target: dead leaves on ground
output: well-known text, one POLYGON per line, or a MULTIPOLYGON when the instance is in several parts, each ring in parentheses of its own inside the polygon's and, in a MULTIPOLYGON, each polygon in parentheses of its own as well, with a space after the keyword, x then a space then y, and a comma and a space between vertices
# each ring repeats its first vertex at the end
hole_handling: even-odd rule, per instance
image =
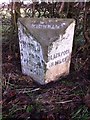
POLYGON ((86 110, 90 109, 90 95, 87 91, 87 94, 86 91, 89 86, 90 82, 87 78, 88 77, 84 78, 90 73, 86 74, 86 70, 89 71, 89 69, 87 69, 88 64, 87 66, 85 63, 84 69, 86 69, 83 72, 82 70, 75 76, 70 77, 65 80, 64 79, 59 81, 60 82, 53 83, 45 87, 41 87, 34 83, 34 82, 29 76, 23 75, 16 65, 11 62, 6 62, 8 63, 3 63, 2 67, 3 73, 2 78, 3 90, 2 88, 3 94, 3 98, 1 102, 2 104, 3 102, 3 115, 5 118, 12 117, 18 120, 19 118, 31 120, 33 119, 38 120, 72 120, 73 117, 75 117, 75 114, 72 118, 72 112, 73 112, 79 108, 79 106, 84 106, 87 108, 86 110))

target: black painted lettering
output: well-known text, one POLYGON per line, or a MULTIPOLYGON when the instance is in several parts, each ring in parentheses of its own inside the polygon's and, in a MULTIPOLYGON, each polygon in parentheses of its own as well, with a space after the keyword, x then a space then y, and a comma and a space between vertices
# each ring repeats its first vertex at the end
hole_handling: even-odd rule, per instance
MULTIPOLYGON (((51 60, 55 60, 54 59, 59 57, 64 56, 70 53, 69 50, 65 50, 65 51, 57 53, 53 55, 51 55, 48 57, 49 61, 51 60)), ((63 61, 64 61, 64 60, 63 59, 63 61)))
POLYGON ((51 68, 54 64, 54 63, 53 61, 51 64, 51 68))
POLYGON ((55 61, 55 65, 59 64, 58 61, 55 61))

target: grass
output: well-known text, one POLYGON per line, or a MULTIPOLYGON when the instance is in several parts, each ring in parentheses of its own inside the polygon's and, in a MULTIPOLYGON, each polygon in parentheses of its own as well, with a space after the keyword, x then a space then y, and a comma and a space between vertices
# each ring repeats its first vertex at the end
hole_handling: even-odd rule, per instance
POLYGON ((85 106, 80 106, 76 111, 71 114, 72 118, 72 120, 90 120, 90 113, 87 107, 85 106))

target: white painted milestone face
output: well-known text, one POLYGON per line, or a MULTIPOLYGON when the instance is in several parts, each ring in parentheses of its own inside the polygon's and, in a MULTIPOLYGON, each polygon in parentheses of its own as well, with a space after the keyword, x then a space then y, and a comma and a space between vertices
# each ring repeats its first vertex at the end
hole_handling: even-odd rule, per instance
POLYGON ((20 20, 19 18, 18 25, 19 31, 18 33, 19 37, 20 51, 21 57, 22 73, 27 75, 33 78, 33 80, 37 81, 38 83, 43 84, 49 83, 49 82, 58 80, 61 76, 65 77, 68 73, 69 74, 70 63, 71 59, 70 61, 72 51, 73 39, 74 32, 75 20, 71 19, 39 19, 41 18, 35 19, 25 18, 21 18, 20 20))

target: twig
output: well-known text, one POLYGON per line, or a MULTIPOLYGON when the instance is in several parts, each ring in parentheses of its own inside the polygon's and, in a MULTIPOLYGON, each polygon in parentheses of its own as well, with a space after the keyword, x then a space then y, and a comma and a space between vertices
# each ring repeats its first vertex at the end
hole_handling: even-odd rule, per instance
POLYGON ((60 8, 59 9, 59 13, 61 13, 63 11, 65 3, 63 2, 62 1, 60 8))
POLYGON ((39 88, 31 89, 27 88, 29 89, 16 89, 17 92, 22 93, 26 93, 35 92, 41 89, 39 88))
POLYGON ((88 57, 83 64, 77 71, 80 71, 84 66, 88 60, 88 57))
POLYGON ((55 102, 58 104, 63 104, 73 102, 73 100, 67 100, 67 101, 55 102))
POLYGON ((87 45, 86 43, 85 45, 80 47, 74 55, 72 55, 72 58, 76 56, 75 55, 79 53, 80 51, 81 50, 82 50, 89 47, 90 45, 90 44, 87 45))

